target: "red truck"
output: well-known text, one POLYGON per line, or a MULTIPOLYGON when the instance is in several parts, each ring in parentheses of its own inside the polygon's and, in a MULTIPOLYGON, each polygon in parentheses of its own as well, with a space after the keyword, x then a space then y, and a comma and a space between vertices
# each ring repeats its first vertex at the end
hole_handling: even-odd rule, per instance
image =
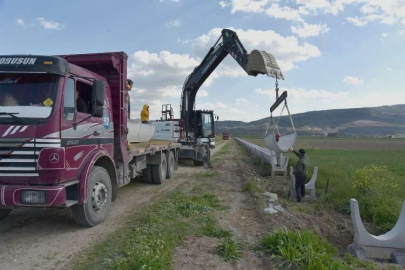
POLYGON ((177 168, 178 154, 181 144, 172 142, 129 143, 127 136, 128 132, 128 92, 125 87, 127 76, 127 55, 123 52, 54 56, 18 55, 0 56, 0 219, 6 217, 15 207, 70 207, 77 224, 85 226, 94 226, 100 223, 106 218, 112 201, 117 200, 117 190, 139 175, 143 175, 144 182, 160 184, 167 178, 172 178, 173 170, 177 168))
POLYGON ((230 138, 230 132, 228 131, 223 131, 222 134, 222 139, 225 140, 229 140, 230 138))

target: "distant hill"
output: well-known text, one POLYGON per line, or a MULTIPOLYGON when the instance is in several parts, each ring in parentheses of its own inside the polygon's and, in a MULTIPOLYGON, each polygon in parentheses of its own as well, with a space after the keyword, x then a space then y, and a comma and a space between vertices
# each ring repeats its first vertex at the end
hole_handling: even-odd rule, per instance
MULTIPOLYGON (((371 107, 367 108, 339 109, 307 112, 293 115, 293 121, 299 135, 312 136, 331 136, 354 137, 385 137, 389 136, 400 137, 405 137, 405 105, 392 105, 394 106, 371 107)), ((247 123, 240 121, 217 121, 217 130, 219 134, 225 129, 230 131, 234 135, 263 135, 266 129, 269 117, 247 123)), ((290 122, 287 116, 282 116, 279 121, 279 126, 281 126, 281 133, 291 130, 290 122)))

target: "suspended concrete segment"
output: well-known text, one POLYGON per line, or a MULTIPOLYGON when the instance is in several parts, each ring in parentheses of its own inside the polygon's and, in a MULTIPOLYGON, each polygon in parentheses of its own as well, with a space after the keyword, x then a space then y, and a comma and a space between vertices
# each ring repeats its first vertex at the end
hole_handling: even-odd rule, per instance
POLYGON ((276 135, 274 132, 269 134, 265 137, 265 143, 267 148, 273 151, 283 153, 287 153, 289 148, 294 146, 297 136, 297 135, 298 134, 294 133, 280 137, 277 143, 276 135))
MULTIPOLYGON (((311 200, 315 200, 316 198, 316 190, 315 186, 318 174, 318 167, 314 167, 314 170, 312 176, 310 180, 306 185, 305 183, 305 190, 309 190, 310 192, 310 196, 309 196, 311 200)), ((291 183, 290 188, 291 199, 295 201, 296 200, 296 196, 295 181, 296 183, 295 177, 293 173, 293 167, 290 167, 290 179, 291 183)))
POLYGON ((358 202, 355 198, 350 200, 351 213, 351 217, 354 229, 354 237, 353 244, 349 245, 347 249, 348 252, 360 258, 385 259, 390 259, 394 262, 402 264, 405 264, 405 202, 404 200, 400 216, 396 224, 392 230, 380 236, 371 235, 366 229, 361 219, 358 202))
POLYGON ((273 178, 275 176, 276 172, 281 172, 286 175, 288 166, 289 158, 279 153, 279 165, 281 166, 277 166, 277 153, 268 149, 259 146, 250 142, 243 140, 239 138, 235 138, 236 141, 252 154, 260 158, 263 163, 266 163, 271 165, 272 175, 273 178))

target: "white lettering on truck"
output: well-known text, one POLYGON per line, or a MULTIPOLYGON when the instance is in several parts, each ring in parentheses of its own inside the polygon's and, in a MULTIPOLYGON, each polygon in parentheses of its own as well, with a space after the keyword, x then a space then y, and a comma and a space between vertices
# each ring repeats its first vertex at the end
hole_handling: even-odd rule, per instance
POLYGON ((7 78, 3 80, 0 80, 0 84, 17 84, 22 78, 15 79, 7 78))
POLYGON ((37 59, 38 58, 0 58, 0 65, 4 64, 5 65, 13 64, 12 65, 16 64, 19 65, 21 64, 26 65, 34 65, 37 59))

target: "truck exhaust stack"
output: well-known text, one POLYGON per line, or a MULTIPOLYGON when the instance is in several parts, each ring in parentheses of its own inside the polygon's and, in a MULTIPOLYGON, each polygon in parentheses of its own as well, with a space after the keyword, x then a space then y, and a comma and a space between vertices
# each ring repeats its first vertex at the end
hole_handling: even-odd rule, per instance
POLYGON ((248 62, 245 69, 248 74, 255 77, 259 74, 266 74, 267 76, 279 79, 284 79, 282 72, 275 59, 274 56, 264 51, 254 50, 248 55, 248 62))

